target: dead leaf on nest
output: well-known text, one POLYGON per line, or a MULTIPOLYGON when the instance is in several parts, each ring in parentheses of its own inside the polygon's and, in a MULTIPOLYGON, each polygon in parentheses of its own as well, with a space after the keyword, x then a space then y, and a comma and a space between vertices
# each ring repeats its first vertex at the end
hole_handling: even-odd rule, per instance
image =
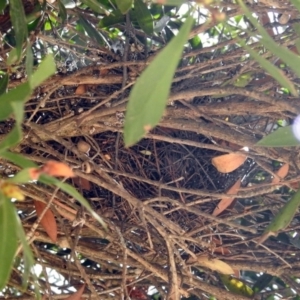
POLYGON ((82 84, 80 85, 78 85, 77 89, 76 87, 75 95, 82 95, 86 93, 86 85, 82 84))
MULTIPOLYGON (((235 198, 233 197, 228 197, 221 199, 221 200, 217 206, 214 210, 212 215, 214 216, 218 216, 220 214, 227 208, 231 205, 235 198)), ((228 194, 237 194, 238 190, 239 191, 241 183, 241 179, 238 179, 234 185, 225 193, 228 194)))
POLYGON ((212 164, 216 167, 219 172, 223 173, 227 173, 231 172, 235 170, 239 167, 246 161, 247 157, 246 155, 238 153, 231 153, 227 154, 215 157, 212 160, 212 164))
POLYGON ((222 274, 229 275, 231 275, 235 273, 232 267, 226 263, 220 260, 215 258, 211 258, 207 255, 202 255, 197 257, 197 261, 193 258, 188 259, 187 263, 191 263, 197 265, 208 268, 214 271, 216 271, 222 274))
POLYGON ((274 177, 272 181, 272 183, 276 184, 280 182, 280 180, 286 177, 289 171, 289 164, 284 164, 275 174, 279 177, 274 177))

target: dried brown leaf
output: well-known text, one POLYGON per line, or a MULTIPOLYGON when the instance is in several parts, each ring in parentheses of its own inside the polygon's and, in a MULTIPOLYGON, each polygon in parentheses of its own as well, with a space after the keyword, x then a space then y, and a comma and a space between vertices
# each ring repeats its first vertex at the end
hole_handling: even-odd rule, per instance
POLYGON ((190 263, 211 269, 211 270, 216 271, 222 274, 229 275, 235 274, 234 273, 234 271, 232 267, 228 264, 220 260, 215 258, 211 258, 207 255, 202 255, 197 257, 197 261, 195 263, 194 258, 189 259, 187 262, 190 263))
MULTIPOLYGON (((40 225, 44 228, 51 240, 55 243, 56 243, 57 239, 57 227, 56 220, 51 210, 49 209, 48 209, 41 220, 40 225)), ((47 205, 42 202, 38 201, 34 201, 34 203, 36 211, 38 217, 41 215, 47 205)))
MULTIPOLYGON (((221 200, 217 206, 214 210, 212 215, 214 216, 218 216, 220 214, 227 208, 231 205, 235 198, 233 197, 228 197, 221 199, 221 200)), ((234 185, 225 193, 228 194, 237 194, 238 190, 239 191, 241 183, 241 179, 238 179, 234 185)))
POLYGON ((65 300, 80 300, 85 288, 85 284, 80 287, 82 288, 80 288, 72 295, 64 299, 65 300))
POLYGON ((235 170, 243 164, 247 158, 247 156, 243 154, 237 153, 231 153, 227 154, 215 157, 212 160, 212 164, 216 167, 219 172, 223 173, 227 173, 231 172, 235 170))
POLYGON ((272 183, 276 184, 280 182, 280 179, 282 179, 286 177, 289 171, 289 164, 284 164, 276 173, 276 175, 279 177, 274 177, 272 181, 272 183))

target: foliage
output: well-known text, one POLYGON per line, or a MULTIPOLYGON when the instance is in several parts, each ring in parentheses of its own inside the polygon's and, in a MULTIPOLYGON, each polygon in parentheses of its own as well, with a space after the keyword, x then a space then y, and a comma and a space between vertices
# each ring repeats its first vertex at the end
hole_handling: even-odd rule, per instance
POLYGON ((299 168, 293 147, 299 145, 298 125, 299 63, 299 4, 276 1, 200 1, 84 0, 80 2, 65 0, 9 0, 9 5, 1 3, 0 27, 2 44, 0 82, 0 148, 1 166, 0 201, 0 298, 16 299, 23 294, 31 298, 64 293, 66 299, 87 299, 91 297, 143 299, 203 299, 245 299, 256 297, 267 299, 299 297, 299 270, 296 259, 300 246, 297 230, 299 226, 299 168), (60 277, 59 283, 53 283, 49 276, 60 277), (58 288, 63 281, 66 288, 58 288))

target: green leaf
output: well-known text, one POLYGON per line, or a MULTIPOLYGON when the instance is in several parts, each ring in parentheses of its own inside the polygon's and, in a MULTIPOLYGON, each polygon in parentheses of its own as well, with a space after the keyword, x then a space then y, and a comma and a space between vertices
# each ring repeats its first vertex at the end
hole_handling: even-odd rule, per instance
POLYGON ((16 87, 16 88, 1 96, 0 97, 0 120, 4 120, 6 119, 12 114, 13 110, 12 105, 11 107, 11 102, 24 102, 27 100, 31 93, 31 88, 29 84, 30 83, 23 83, 16 87))
POLYGON ((16 145, 21 141, 22 137, 22 131, 21 124, 23 119, 24 111, 24 107, 22 102, 11 102, 10 105, 12 106, 16 121, 14 127, 0 144, 0 150, 8 149, 9 148, 16 145))
POLYGON ((296 7, 299 12, 300 10, 300 4, 299 0, 291 0, 291 3, 296 7))
POLYGON ((59 188, 68 194, 81 203, 81 205, 85 207, 90 214, 106 229, 107 229, 107 225, 106 224, 100 216, 96 213, 95 213, 87 201, 82 195, 78 193, 76 189, 70 185, 62 182, 55 178, 46 175, 42 175, 39 179, 40 182, 50 185, 52 184, 59 188))
POLYGON ((121 12, 122 14, 126 14, 131 8, 133 3, 133 0, 115 0, 115 1, 117 5, 117 6, 121 12))
POLYGON ((125 16, 118 10, 114 10, 113 13, 108 16, 103 17, 99 22, 99 25, 97 25, 101 28, 109 27, 110 26, 124 22, 125 22, 125 16))
POLYGON ((9 52, 8 57, 6 63, 10 66, 14 64, 18 61, 18 57, 17 50, 18 49, 14 48, 9 52))
POLYGON ((13 205, 10 200, 5 197, 0 193, 0 246, 1 244, 0 251, 0 260, 1 264, 0 275, 0 291, 5 287, 10 275, 13 264, 15 254, 17 249, 18 241, 16 221, 17 216, 13 205))
POLYGON ((289 80, 287 76, 285 76, 283 72, 270 62, 266 59, 257 53, 255 51, 245 44, 245 42, 240 40, 241 44, 260 65, 263 68, 278 82, 284 87, 288 89, 294 96, 297 96, 298 94, 293 83, 289 80))
POLYGON ((0 80, 0 95, 4 94, 5 92, 6 94, 9 79, 8 74, 4 74, 0 80))
POLYGON ((17 59, 18 61, 21 57, 23 44, 28 35, 27 28, 25 13, 22 1, 20 0, 11 0, 9 1, 10 7, 10 11, 11 21, 15 32, 16 48, 17 59))
POLYGON ((79 16, 79 21, 80 23, 83 27, 90 38, 95 41, 100 45, 104 45, 104 41, 103 38, 95 27, 86 19, 80 15, 79 16))
POLYGON ((106 7, 98 2, 99 1, 93 0, 82 0, 82 4, 83 3, 93 10, 95 12, 101 14, 105 13, 105 14, 109 15, 109 11, 107 11, 106 7))
POLYGON ((280 211, 274 218, 269 225, 265 230, 263 236, 277 235, 279 231, 284 229, 288 227, 290 223, 293 219, 297 211, 300 204, 300 190, 299 190, 292 196, 291 200, 286 203, 280 211))
POLYGON ((247 17, 256 28, 257 28, 258 32, 261 36, 260 42, 272 53, 277 56, 283 61, 299 76, 300 76, 300 60, 299 56, 295 54, 286 48, 277 44, 267 32, 252 15, 251 13, 245 5, 242 0, 237 0, 244 11, 244 12, 247 17))
POLYGON ((59 0, 58 1, 59 13, 57 14, 61 17, 63 24, 66 20, 67 18, 67 13, 66 8, 63 3, 59 0))
POLYGON ((161 1, 161 0, 160 1, 157 0, 153 2, 156 2, 160 4, 167 5, 174 5, 178 6, 183 4, 187 2, 187 0, 165 0, 161 1))
POLYGON ((43 83, 47 78, 54 74, 56 70, 56 66, 53 55, 51 54, 50 54, 46 56, 40 64, 38 68, 31 77, 29 81, 32 88, 33 89, 37 87, 43 83))
POLYGON ((127 147, 132 145, 137 142, 152 128, 157 125, 161 118, 165 109, 173 77, 182 53, 186 41, 187 41, 190 30, 193 23, 193 18, 189 17, 184 24, 175 38, 163 49, 146 69, 138 79, 131 92, 126 114, 124 131, 125 143, 127 147))
POLYGON ((144 32, 150 35, 152 35, 154 31, 153 20, 151 13, 146 4, 141 0, 134 0, 134 12, 133 10, 134 15, 136 18, 139 25, 144 32))
POLYGON ((262 139, 257 143, 258 146, 269 147, 284 147, 299 146, 300 142, 294 135, 292 128, 292 126, 285 126, 287 127, 278 128, 278 129, 262 139))
POLYGON ((26 51, 26 68, 27 78, 30 78, 32 74, 33 70, 33 65, 34 59, 32 49, 30 43, 28 43, 26 51))
POLYGON ((1 151, 0 154, 1 158, 5 159, 21 167, 22 168, 34 168, 38 167, 37 164, 36 164, 22 156, 21 154, 13 153, 9 151, 1 151))
POLYGON ((3 13, 4 10, 7 5, 7 1, 5 0, 1 0, 0 3, 0 13, 3 13))

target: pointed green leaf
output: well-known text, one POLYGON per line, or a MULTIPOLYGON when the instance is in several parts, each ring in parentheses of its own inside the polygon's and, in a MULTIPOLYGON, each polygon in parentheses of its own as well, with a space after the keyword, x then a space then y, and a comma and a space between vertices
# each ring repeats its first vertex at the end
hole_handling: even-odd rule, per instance
POLYGON ((193 18, 189 17, 184 24, 175 38, 163 49, 146 69, 138 79, 131 92, 126 114, 124 131, 125 143, 127 147, 132 145, 138 141, 152 128, 157 125, 161 118, 165 109, 173 77, 182 53, 186 41, 187 41, 190 30, 193 23, 193 18))
POLYGON ((9 52, 8 57, 6 63, 10 66, 14 64, 18 61, 18 55, 17 50, 18 49, 14 48, 9 52))
POLYGON ((109 13, 109 12, 106 8, 106 7, 96 0, 82 0, 82 4, 83 3, 86 5, 92 10, 97 13, 102 14, 104 13, 108 15, 109 13))
POLYGON ((67 13, 66 8, 63 3, 59 0, 58 0, 59 14, 60 18, 61 17, 63 24, 66 21, 67 17, 67 13))
POLYGON ((252 15, 251 13, 242 0, 238 0, 238 2, 244 11, 244 12, 247 17, 256 28, 261 36, 260 41, 264 46, 266 48, 272 53, 278 57, 287 64, 288 64, 291 69, 299 76, 300 76, 300 60, 299 56, 282 46, 277 44, 273 39, 267 32, 252 15))
POLYGON ((4 10, 7 5, 8 4, 6 0, 1 0, 0 3, 0 13, 2 14, 4 10))
POLYGON ((42 175, 39 179, 40 182, 44 183, 49 185, 52 184, 59 188, 68 194, 81 203, 81 205, 85 207, 90 214, 106 229, 107 229, 107 225, 99 215, 95 213, 87 201, 82 195, 78 193, 76 189, 70 185, 62 182, 55 178, 46 175, 42 175))
POLYGON ((277 235, 279 231, 284 229, 288 227, 290 223, 293 219, 297 211, 300 204, 300 190, 299 190, 292 196, 291 200, 286 203, 280 211, 274 218, 264 232, 264 235, 277 235))
POLYGON ((300 145, 300 141, 295 137, 292 128, 292 126, 288 126, 279 128, 278 129, 262 139, 257 143, 258 146, 269 147, 285 147, 298 146, 300 145))
POLYGON ((22 1, 20 0, 11 0, 9 1, 10 7, 10 11, 11 21, 14 29, 16 42, 16 49, 17 59, 19 60, 21 57, 23 44, 28 35, 27 28, 25 13, 22 1))
POLYGON ((154 31, 153 20, 151 13, 146 4, 141 0, 134 0, 134 16, 135 16, 137 20, 139 25, 144 32, 150 35, 152 35, 154 31))
POLYGON ((116 3, 118 8, 121 12, 122 14, 126 14, 131 8, 133 3, 133 0, 115 0, 116 3))
POLYGON ((56 66, 53 55, 51 54, 50 54, 46 56, 40 64, 38 68, 31 77, 29 81, 32 88, 33 89, 37 87, 43 83, 47 78, 54 74, 56 70, 56 66))
POLYGON ((96 42, 100 45, 104 45, 104 41, 101 35, 97 29, 86 19, 80 15, 79 14, 79 19, 80 23, 83 27, 86 32, 91 39, 96 42))
POLYGON ((6 93, 8 84, 8 80, 9 80, 8 74, 4 74, 0 80, 0 95, 1 95, 5 93, 6 93))
POLYGON ((0 154, 1 158, 5 159, 9 161, 22 168, 33 168, 37 167, 37 165, 31 161, 22 156, 21 154, 13 153, 9 151, 1 151, 0 154))
POLYGON ((1 264, 0 273, 0 291, 5 287, 10 275, 13 264, 14 258, 17 248, 18 243, 17 242, 18 240, 16 224, 16 218, 17 218, 14 207, 10 200, 6 198, 0 193, 0 246, 1 244, 0 251, 0 260, 1 264))
POLYGON ((32 74, 33 70, 33 65, 34 59, 32 49, 30 43, 28 43, 26 51, 26 70, 27 78, 30 78, 32 74))
POLYGON ((125 22, 125 16, 119 11, 121 10, 115 10, 108 16, 106 16, 101 19, 98 26, 101 28, 109 27, 110 26, 124 22, 125 22))
POLYGON ((29 84, 27 83, 23 83, 16 87, 16 88, 1 96, 0 97, 0 120, 4 120, 6 119, 12 114, 13 110, 12 106, 9 104, 12 102, 24 102, 27 100, 31 93, 31 88, 29 84))
POLYGON ((270 62, 266 59, 257 53, 248 46, 242 41, 241 40, 242 45, 250 54, 260 65, 263 68, 279 83, 284 87, 287 88, 295 97, 298 94, 293 83, 289 80, 287 76, 285 76, 283 72, 270 62))

